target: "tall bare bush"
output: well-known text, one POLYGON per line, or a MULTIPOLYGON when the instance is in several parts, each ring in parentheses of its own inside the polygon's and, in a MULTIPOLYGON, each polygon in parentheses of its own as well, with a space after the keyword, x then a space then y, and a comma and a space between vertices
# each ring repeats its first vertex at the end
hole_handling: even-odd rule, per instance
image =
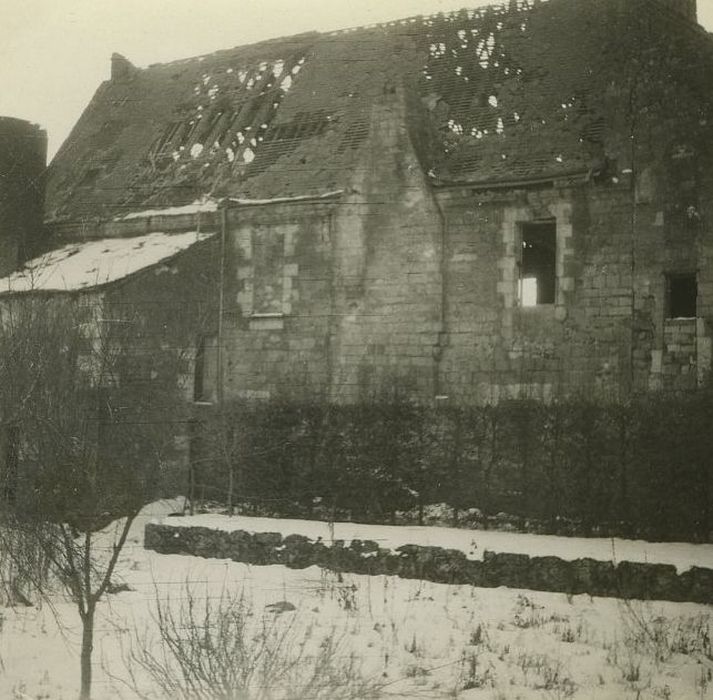
POLYGON ((315 628, 299 630, 298 617, 301 613, 288 604, 272 606, 258 612, 240 592, 222 593, 216 598, 198 596, 187 582, 178 600, 157 597, 154 609, 152 632, 142 631, 136 633, 124 655, 131 692, 141 698, 155 697, 146 685, 159 688, 164 697, 185 700, 298 700, 306 698, 317 700, 365 700, 379 696, 380 683, 362 675, 355 654, 345 651, 341 636, 333 629, 320 638, 315 628))

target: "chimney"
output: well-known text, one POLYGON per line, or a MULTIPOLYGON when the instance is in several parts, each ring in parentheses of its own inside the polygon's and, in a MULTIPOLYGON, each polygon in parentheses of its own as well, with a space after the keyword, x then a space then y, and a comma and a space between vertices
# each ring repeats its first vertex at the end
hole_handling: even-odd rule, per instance
POLYGON ((126 80, 130 78, 136 70, 135 66, 130 61, 120 54, 114 52, 111 57, 111 80, 116 81, 126 80))
POLYGON ((660 4, 683 17, 692 22, 697 23, 697 0, 658 0, 660 4))

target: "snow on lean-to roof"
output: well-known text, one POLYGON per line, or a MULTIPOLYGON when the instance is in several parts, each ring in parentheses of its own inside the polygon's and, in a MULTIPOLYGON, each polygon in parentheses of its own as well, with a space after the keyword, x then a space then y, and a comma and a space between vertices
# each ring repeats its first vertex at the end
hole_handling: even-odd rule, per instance
POLYGON ((205 197, 190 204, 159 209, 154 209, 132 212, 123 216, 115 217, 115 220, 130 220, 140 218, 146 218, 154 216, 170 216, 192 214, 217 211, 219 201, 210 197, 205 197))
POLYGON ((0 293, 9 293, 39 291, 75 291, 113 282, 158 263, 188 248, 192 245, 211 236, 213 234, 192 232, 171 234, 157 232, 137 237, 104 239, 71 244, 45 254, 26 263, 24 268, 0 280, 0 293))

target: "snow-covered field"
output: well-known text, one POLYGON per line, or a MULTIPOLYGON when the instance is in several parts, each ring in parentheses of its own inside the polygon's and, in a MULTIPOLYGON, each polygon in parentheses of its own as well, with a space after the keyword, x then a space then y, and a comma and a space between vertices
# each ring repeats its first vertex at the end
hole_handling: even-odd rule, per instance
MULTIPOLYGON (((285 656, 292 657, 304 648, 302 662, 328 639, 339 644, 333 661, 343 669, 353 652, 352 697, 357 698, 360 678, 382 697, 413 698, 481 698, 491 700, 570 698, 614 699, 623 698, 713 698, 713 651, 711 647, 711 608, 692 604, 629 602, 583 596, 445 585, 381 576, 338 575, 317 569, 293 570, 278 566, 254 567, 233 562, 153 553, 142 548, 143 526, 147 520, 156 519, 177 508, 166 502, 149 507, 135 524, 114 580, 128 585, 130 590, 106 596, 96 623, 94 697, 98 700, 113 698, 163 697, 151 677, 128 658, 149 649, 160 657, 162 649, 157 631, 156 600, 164 601, 164 610, 178 611, 192 597, 199 620, 206 595, 216 610, 224 600, 241 594, 251 614, 251 643, 260 646, 259 630, 272 627, 285 630, 285 656)), ((72 604, 58 599, 53 607, 2 609, 0 635, 0 699, 75 699, 79 674, 79 620, 72 604)), ((701 560, 689 561, 678 545, 659 546, 655 560, 669 561, 681 568, 701 560)), ((394 543, 392 528, 359 526, 358 538, 394 543)), ((323 687, 303 696, 333 700, 350 695, 323 687)), ((283 528, 271 521, 254 529, 278 531, 283 528)), ((478 539, 477 550, 502 548, 478 539)), ((334 535, 347 540, 357 535, 344 532, 334 535)), ((104 544, 111 545, 111 532, 105 532, 104 544)))

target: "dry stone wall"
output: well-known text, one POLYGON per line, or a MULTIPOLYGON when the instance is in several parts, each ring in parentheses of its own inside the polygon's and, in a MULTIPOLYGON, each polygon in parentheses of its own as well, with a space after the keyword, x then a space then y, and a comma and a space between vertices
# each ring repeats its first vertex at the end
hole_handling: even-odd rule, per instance
POLYGON ((428 546, 404 545, 392 550, 382 548, 374 541, 352 540, 347 547, 344 541, 336 540, 331 544, 294 534, 283 537, 280 533, 270 532, 251 533, 243 530, 228 532, 201 527, 179 527, 150 523, 145 528, 145 548, 164 554, 184 554, 209 558, 222 558, 255 565, 280 565, 300 569, 315 565, 336 571, 368 575, 395 575, 403 578, 420 579, 447 584, 471 585, 481 587, 506 587, 610 597, 680 601, 713 604, 713 570, 695 566, 680 575, 673 565, 624 562, 616 563, 585 558, 569 561, 554 557, 532 557, 523 554, 484 552, 482 560, 470 560, 462 551, 428 546))

